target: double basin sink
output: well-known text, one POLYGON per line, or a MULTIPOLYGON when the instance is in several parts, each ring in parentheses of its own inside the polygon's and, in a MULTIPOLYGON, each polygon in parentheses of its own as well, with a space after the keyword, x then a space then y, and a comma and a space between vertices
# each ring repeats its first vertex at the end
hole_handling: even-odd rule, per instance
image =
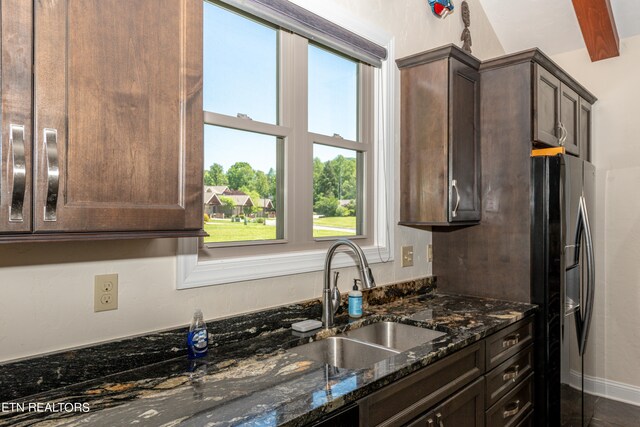
POLYGON ((287 351, 316 361, 340 368, 354 369, 369 368, 378 362, 415 347, 434 340, 446 334, 445 333, 395 322, 385 322, 376 323, 346 332, 338 336, 331 337, 293 348, 287 351))

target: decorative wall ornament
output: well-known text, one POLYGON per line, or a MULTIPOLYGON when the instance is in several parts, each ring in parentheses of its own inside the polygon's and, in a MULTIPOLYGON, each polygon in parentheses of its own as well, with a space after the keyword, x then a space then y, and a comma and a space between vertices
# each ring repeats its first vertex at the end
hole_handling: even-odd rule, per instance
POLYGON ((472 53, 471 47, 472 45, 471 34, 469 29, 470 23, 470 12, 468 4, 466 0, 461 3, 461 14, 464 27, 463 31, 461 35, 461 40, 463 43, 462 49, 468 53, 472 53))
POLYGON ((445 18, 449 13, 453 12, 454 7, 451 0, 427 0, 433 12, 437 17, 441 18, 445 18))

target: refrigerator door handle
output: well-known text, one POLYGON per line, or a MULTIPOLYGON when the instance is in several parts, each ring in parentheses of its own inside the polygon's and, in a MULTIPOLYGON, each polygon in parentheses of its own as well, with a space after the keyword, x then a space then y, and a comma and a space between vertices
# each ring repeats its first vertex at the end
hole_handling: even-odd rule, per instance
POLYGON ((579 352, 582 357, 586 349, 586 344, 589 332, 593 309, 593 304, 595 293, 595 261, 593 243, 585 197, 581 195, 580 202, 580 210, 585 239, 587 264, 586 287, 586 292, 584 304, 584 317, 582 320, 582 327, 580 333, 579 352))

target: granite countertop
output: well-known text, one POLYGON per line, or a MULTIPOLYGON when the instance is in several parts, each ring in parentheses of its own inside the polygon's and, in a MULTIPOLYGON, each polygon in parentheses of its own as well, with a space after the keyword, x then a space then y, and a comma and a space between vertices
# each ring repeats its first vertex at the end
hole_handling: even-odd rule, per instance
POLYGON ((206 426, 298 426, 319 420, 327 414, 353 402, 500 329, 533 313, 535 305, 439 293, 425 290, 424 283, 407 282, 401 285, 377 288, 365 295, 365 316, 357 320, 349 319, 345 312, 336 316, 336 327, 329 331, 294 335, 288 326, 296 321, 319 316, 320 307, 316 300, 215 322, 209 324, 213 346, 208 357, 195 362, 179 357, 31 395, 15 396, 10 402, 14 407, 13 411, 0 412, 0 425, 36 425, 57 426, 138 424, 164 426, 183 425, 206 426), (431 342, 394 356, 367 369, 337 369, 285 351, 301 344, 382 320, 391 320, 439 330, 447 334, 431 342), (36 403, 55 405, 45 412, 21 410, 14 405, 36 403), (409 317, 428 308, 433 309, 433 320, 421 321, 414 320, 409 317), (71 403, 84 410, 68 411, 71 403))

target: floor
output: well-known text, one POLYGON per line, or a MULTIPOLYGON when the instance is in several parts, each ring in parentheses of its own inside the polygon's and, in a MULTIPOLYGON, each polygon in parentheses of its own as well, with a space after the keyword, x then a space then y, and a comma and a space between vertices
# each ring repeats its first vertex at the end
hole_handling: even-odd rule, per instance
POLYGON ((640 406, 636 406, 608 399, 602 397, 598 397, 595 404, 594 417, 588 427, 640 427, 640 406))

